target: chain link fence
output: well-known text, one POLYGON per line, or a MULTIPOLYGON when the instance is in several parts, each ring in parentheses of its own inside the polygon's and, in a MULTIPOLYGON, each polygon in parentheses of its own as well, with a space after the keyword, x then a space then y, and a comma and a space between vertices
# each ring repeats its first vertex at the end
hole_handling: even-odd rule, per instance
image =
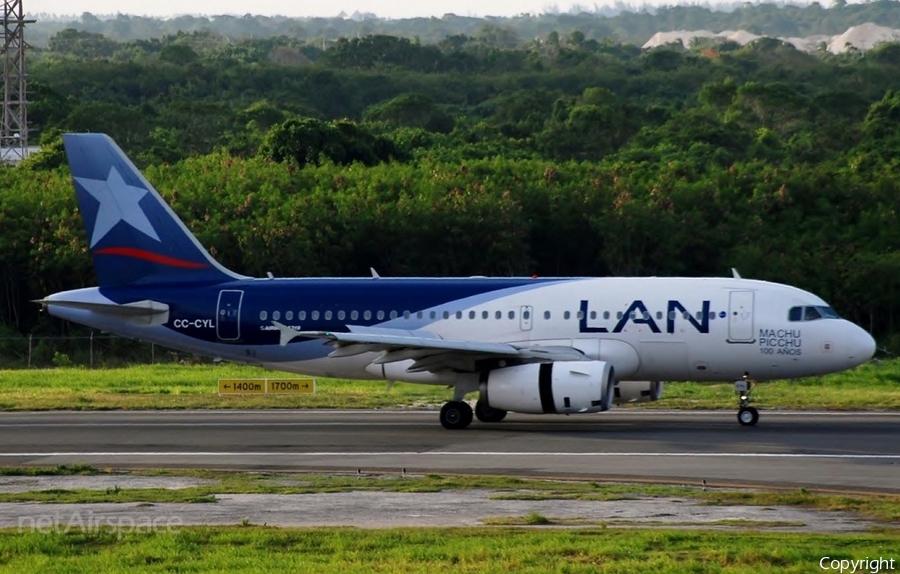
POLYGON ((0 369, 27 368, 45 368, 75 366, 90 368, 113 367, 134 364, 150 364, 168 362, 197 361, 196 355, 177 351, 151 343, 142 342, 113 335, 92 332, 84 335, 58 336, 30 335, 22 337, 0 337, 0 369))

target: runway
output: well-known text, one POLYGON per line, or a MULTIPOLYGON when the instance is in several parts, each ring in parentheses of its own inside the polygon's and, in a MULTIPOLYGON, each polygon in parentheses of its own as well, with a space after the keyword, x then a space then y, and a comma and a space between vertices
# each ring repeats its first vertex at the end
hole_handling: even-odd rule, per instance
POLYGON ((900 491, 900 413, 807 413, 763 412, 758 427, 740 427, 733 412, 666 412, 623 409, 601 414, 574 417, 514 415, 500 424, 475 423, 464 431, 448 431, 439 426, 437 412, 292 410, 240 411, 181 411, 29 412, 0 414, 0 465, 11 466, 83 463, 105 468, 168 467, 300 470, 304 471, 391 472, 481 473, 573 477, 590 479, 653 480, 691 483, 799 486, 868 491, 900 491))

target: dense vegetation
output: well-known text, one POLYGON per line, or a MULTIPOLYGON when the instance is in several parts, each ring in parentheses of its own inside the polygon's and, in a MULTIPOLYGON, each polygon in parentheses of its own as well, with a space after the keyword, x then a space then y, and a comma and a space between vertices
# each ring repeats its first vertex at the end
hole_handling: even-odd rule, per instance
MULTIPOLYGON (((94 282, 59 137, 60 130, 105 131, 129 152, 202 241, 224 264, 247 274, 306 275, 363 275, 371 265, 384 275, 624 275, 725 275, 734 266, 745 276, 787 282, 820 293, 843 314, 871 329, 892 348, 900 280, 897 171, 900 142, 900 93, 893 92, 900 67, 900 45, 887 44, 865 53, 807 55, 772 39, 742 47, 726 43, 643 50, 614 41, 552 31, 523 44, 505 34, 455 35, 429 45, 394 35, 341 39, 325 47, 287 36, 230 42, 211 32, 181 33, 150 40, 119 41, 90 32, 64 29, 31 55, 31 119, 45 149, 18 168, 0 168, 1 323, 11 332, 48 332, 61 327, 41 322, 31 299, 94 282)), ((894 9, 894 2, 865 5, 894 9)))
POLYGON ((877 0, 849 4, 844 0, 827 1, 828 9, 818 2, 793 4, 783 1, 755 3, 732 1, 676 6, 658 6, 627 2, 581 4, 564 13, 553 9, 551 4, 540 14, 525 13, 509 18, 480 18, 450 13, 430 18, 385 19, 371 13, 338 14, 329 18, 318 17, 296 18, 246 15, 182 16, 163 19, 123 14, 105 16, 86 13, 77 18, 37 16, 37 22, 28 26, 28 40, 33 46, 46 47, 50 39, 64 29, 71 28, 102 35, 116 41, 149 40, 179 33, 208 32, 231 39, 289 37, 321 47, 342 38, 359 38, 371 35, 387 35, 417 39, 426 44, 435 44, 453 36, 462 35, 488 39, 500 37, 511 47, 517 43, 545 37, 555 31, 564 37, 577 30, 589 39, 612 38, 619 42, 640 46, 658 31, 685 30, 745 30, 762 35, 786 37, 842 33, 849 27, 869 22, 900 29, 900 4, 891 0, 877 0))

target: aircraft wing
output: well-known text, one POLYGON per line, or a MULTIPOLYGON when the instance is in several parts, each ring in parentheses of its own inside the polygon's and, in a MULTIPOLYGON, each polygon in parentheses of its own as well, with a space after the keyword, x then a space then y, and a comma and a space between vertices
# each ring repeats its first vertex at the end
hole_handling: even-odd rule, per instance
POLYGON ((296 331, 286 326, 276 323, 282 334, 282 346, 295 337, 319 338, 334 347, 330 357, 344 357, 371 352, 383 353, 373 364, 382 364, 410 360, 415 362, 406 370, 413 372, 450 370, 465 371, 474 370, 476 360, 504 358, 520 360, 524 362, 585 361, 585 355, 573 347, 528 345, 444 339, 433 333, 422 330, 407 330, 377 327, 349 326, 350 332, 313 331, 296 331))

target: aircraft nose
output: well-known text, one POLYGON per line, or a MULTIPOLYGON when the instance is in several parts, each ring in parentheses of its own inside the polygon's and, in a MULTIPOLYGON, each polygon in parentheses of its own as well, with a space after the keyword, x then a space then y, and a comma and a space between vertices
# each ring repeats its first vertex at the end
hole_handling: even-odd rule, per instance
POLYGON ((848 361, 851 367, 855 367, 864 363, 871 359, 874 354, 876 347, 875 341, 870 334, 858 326, 853 325, 853 328, 847 339, 847 348, 849 352, 848 361))

